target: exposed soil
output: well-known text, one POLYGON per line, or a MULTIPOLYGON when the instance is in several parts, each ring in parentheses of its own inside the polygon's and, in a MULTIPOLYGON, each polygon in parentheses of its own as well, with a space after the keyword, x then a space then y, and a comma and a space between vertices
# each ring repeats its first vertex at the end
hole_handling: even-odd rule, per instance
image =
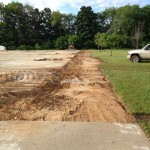
MULTIPOLYGON (((0 120, 33 120, 56 121, 88 121, 93 122, 97 121, 108 122, 135 122, 135 118, 130 114, 127 111, 124 106, 118 98, 114 92, 111 85, 107 80, 100 69, 98 67, 99 61, 91 57, 88 51, 81 51, 72 58, 64 67, 56 69, 48 69, 21 71, 10 72, 10 73, 0 75, 0 84, 1 88, 0 95, 0 120)), ((48 61, 44 59, 45 60, 35 60, 38 61, 48 61)))

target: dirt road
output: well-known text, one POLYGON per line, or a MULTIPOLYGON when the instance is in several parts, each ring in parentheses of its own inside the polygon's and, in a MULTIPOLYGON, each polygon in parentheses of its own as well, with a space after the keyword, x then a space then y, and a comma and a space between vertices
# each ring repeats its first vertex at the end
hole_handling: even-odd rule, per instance
MULTIPOLYGON (((99 61, 91 57, 88 51, 81 51, 72 58, 64 67, 57 69, 44 69, 40 75, 39 82, 36 82, 36 86, 31 87, 26 90, 16 91, 12 88, 19 84, 15 79, 11 82, 10 86, 13 90, 6 93, 1 91, 0 100, 0 120, 33 120, 56 121, 73 121, 96 122, 118 122, 122 123, 129 122, 136 122, 133 116, 129 114, 123 105, 114 92, 110 84, 105 77, 102 72, 98 67, 99 61)), ((36 79, 39 75, 39 72, 34 70, 35 71, 30 71, 30 76, 35 76, 36 79)), ((2 82, 0 84, 4 89, 6 84, 8 88, 8 83, 2 82)), ((17 71, 14 76, 16 77, 16 75, 20 76, 17 71)), ((1 74, 1 78, 5 78, 1 74)))

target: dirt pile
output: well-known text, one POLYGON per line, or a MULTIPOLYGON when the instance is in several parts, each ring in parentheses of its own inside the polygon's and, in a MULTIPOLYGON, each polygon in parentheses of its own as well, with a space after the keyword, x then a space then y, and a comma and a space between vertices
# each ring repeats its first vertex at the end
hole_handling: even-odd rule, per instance
POLYGON ((1 81, 0 104, 0 120, 29 120, 70 121, 92 121, 115 122, 134 122, 135 120, 126 110, 125 108, 117 97, 112 89, 111 85, 106 79, 103 74, 98 67, 99 61, 95 59, 90 56, 89 52, 85 51, 81 51, 73 57, 71 61, 67 63, 64 67, 57 69, 49 69, 37 70, 18 72, 13 72, 9 74, 4 74, 0 76, 1 81))
POLYGON ((128 113, 126 109, 114 92, 110 83, 103 74, 99 67, 98 67, 100 62, 96 59, 92 58, 88 52, 84 52, 80 57, 82 65, 82 70, 79 77, 76 79, 72 80, 72 82, 68 81, 70 84, 70 88, 68 89, 62 89, 61 92, 68 96, 72 97, 75 101, 80 101, 80 105, 76 106, 78 107, 73 109, 72 113, 64 116, 63 120, 68 121, 78 121, 99 122, 99 121, 106 122, 123 122, 121 123, 130 122, 135 122, 135 120, 133 116, 128 113))
POLYGON ((70 98, 64 95, 56 95, 56 92, 60 89, 64 87, 69 87, 69 84, 64 83, 63 85, 61 82, 64 79, 73 78, 79 74, 80 69, 78 64, 80 63, 79 58, 80 54, 76 56, 68 63, 62 68, 55 69, 31 70, 29 71, 9 72, 6 74, 1 74, 0 78, 1 84, 0 82, 1 87, 0 96, 0 120, 36 120, 43 119, 45 115, 54 110, 59 109, 60 111, 65 107, 66 103, 70 103, 70 98))

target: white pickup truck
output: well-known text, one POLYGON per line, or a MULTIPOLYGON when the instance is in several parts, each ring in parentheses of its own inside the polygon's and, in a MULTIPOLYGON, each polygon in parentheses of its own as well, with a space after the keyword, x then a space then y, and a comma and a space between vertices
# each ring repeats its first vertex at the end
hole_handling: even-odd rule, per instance
POLYGON ((131 60, 133 62, 139 62, 143 60, 150 60, 150 44, 147 44, 146 46, 141 49, 132 50, 128 52, 127 58, 131 60))

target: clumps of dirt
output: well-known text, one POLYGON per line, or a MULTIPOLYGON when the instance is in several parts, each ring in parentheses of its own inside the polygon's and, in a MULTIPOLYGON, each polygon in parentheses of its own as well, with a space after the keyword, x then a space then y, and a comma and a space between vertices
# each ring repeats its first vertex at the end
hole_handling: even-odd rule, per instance
MULTIPOLYGON (((65 97, 67 96, 61 95, 59 96, 55 94, 59 91, 58 90, 65 88, 69 88, 70 84, 68 83, 63 83, 61 82, 65 79, 72 79, 78 76, 79 76, 81 69, 81 63, 79 57, 80 59, 80 53, 77 55, 69 62, 62 68, 61 69, 53 70, 53 73, 50 81, 47 81, 45 84, 38 88, 38 93, 33 95, 37 95, 32 99, 32 103, 36 103, 38 106, 42 107, 48 104, 48 103, 51 104, 47 106, 54 105, 51 107, 55 107, 58 105, 55 103, 59 103, 62 98, 63 101, 69 99, 65 97)), ((61 107, 63 105, 62 103, 61 107)))
POLYGON ((45 58, 41 59, 34 59, 34 61, 63 61, 63 59, 59 58, 45 58))
POLYGON ((71 113, 66 114, 63 118, 64 121, 70 121, 91 122, 118 122, 120 123, 135 122, 135 118, 130 114, 115 93, 110 82, 108 81, 101 71, 98 66, 99 65, 99 61, 91 57, 89 53, 85 51, 80 57, 82 61, 82 70, 78 77, 73 79, 74 80, 64 80, 63 83, 67 82, 71 84, 69 89, 62 89, 61 92, 68 96, 73 97, 71 98, 76 99, 76 101, 80 103, 79 107, 75 108, 71 113))
POLYGON ((13 79, 7 77, 6 79, 3 75, 4 79, 0 84, 4 86, 4 89, 8 89, 8 85, 11 88, 6 92, 0 92, 0 120, 28 120, 59 121, 67 121, 100 122, 119 122, 123 123, 130 122, 135 122, 135 118, 128 112, 122 103, 116 95, 110 83, 106 78, 98 67, 99 61, 95 59, 90 56, 89 52, 85 51, 81 51, 75 55, 64 67, 56 69, 48 70, 49 69, 42 70, 38 70, 26 71, 26 75, 22 72, 20 72, 21 76, 18 76, 18 72, 10 74, 14 76, 13 79))
MULTIPOLYGON (((57 91, 61 90, 63 88, 69 88, 70 84, 68 83, 63 83, 63 85, 61 80, 74 78, 78 76, 81 69, 80 53, 78 53, 78 54, 74 56, 70 62, 69 62, 62 68, 50 70, 47 70, 42 73, 40 74, 38 70, 28 72, 28 73, 31 78, 26 78, 26 79, 23 83, 24 77, 27 75, 22 72, 21 72, 19 77, 19 72, 12 73, 8 75, 3 79, 3 83, 0 84, 3 85, 6 91, 9 84, 10 88, 7 92, 1 92, 0 95, 0 110, 1 108, 0 115, 0 120, 39 120, 45 116, 47 116, 52 110, 53 112, 57 111, 65 113, 67 111, 69 111, 72 106, 72 99, 69 97, 62 94, 61 95, 57 95, 57 91), (36 78, 36 86, 30 85, 29 87, 29 83, 30 84, 34 82, 30 82, 33 80, 33 76, 37 76, 36 75, 39 77, 38 80, 36 78), (50 71, 51 75, 49 77, 48 75, 50 71), (42 76, 40 78, 40 75, 42 74, 42 76), (22 88, 21 92, 20 88, 22 88), (28 86, 26 86, 27 84, 28 83, 28 86), (25 89, 27 88, 28 90, 25 89)), ((44 121, 47 118, 49 117, 44 117, 44 121)))

